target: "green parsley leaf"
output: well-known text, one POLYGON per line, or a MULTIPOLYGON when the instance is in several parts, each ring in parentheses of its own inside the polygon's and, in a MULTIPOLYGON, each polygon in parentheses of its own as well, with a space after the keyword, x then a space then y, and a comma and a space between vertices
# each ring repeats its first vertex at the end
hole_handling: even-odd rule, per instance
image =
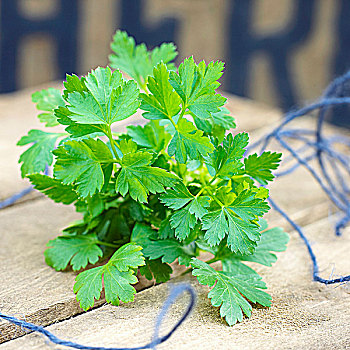
POLYGON ((161 239, 174 238, 175 236, 175 232, 170 223, 170 217, 168 217, 162 221, 159 226, 158 234, 158 238, 161 239))
POLYGON ((145 264, 141 251, 143 248, 132 243, 129 243, 124 245, 115 252, 108 262, 103 266, 93 268, 79 274, 76 278, 76 282, 73 289, 76 294, 81 307, 86 310, 94 306, 94 299, 99 300, 102 290, 102 276, 104 280, 104 284, 106 301, 118 306, 120 302, 132 302, 137 291, 130 285, 137 283, 137 278, 134 274, 134 269, 145 264))
POLYGON ((210 212, 204 216, 202 222, 203 226, 203 230, 206 230, 205 237, 206 241, 212 246, 219 244, 228 233, 228 225, 227 221, 225 217, 225 212, 223 208, 222 209, 210 212))
POLYGON ((242 254, 247 254, 252 253, 257 245, 257 241, 260 239, 259 226, 252 222, 247 222, 241 219, 234 216, 232 209, 230 208, 224 210, 227 216, 228 222, 228 232, 227 243, 230 249, 235 252, 239 252, 242 254))
POLYGON ((207 207, 209 207, 209 197, 203 196, 196 197, 191 194, 183 183, 179 182, 175 187, 160 196, 160 201, 170 208, 177 210, 172 215, 170 221, 171 226, 175 231, 175 235, 179 240, 183 240, 187 238, 199 219, 201 219, 204 215, 208 213, 207 207))
POLYGON ((172 189, 170 189, 165 193, 160 196, 160 201, 165 204, 169 208, 177 210, 183 207, 191 201, 193 200, 194 196, 190 193, 185 185, 181 182, 180 182, 172 189))
POLYGON ((147 245, 143 250, 144 255, 151 260, 161 258, 161 262, 170 264, 178 258, 181 265, 189 266, 190 260, 194 255, 190 248, 176 240, 168 239, 163 239, 165 240, 150 241, 147 245))
POLYGON ((155 47, 151 52, 151 70, 161 62, 165 63, 168 69, 171 70, 175 70, 175 65, 171 62, 177 57, 178 53, 176 50, 176 46, 172 43, 168 43, 163 43, 159 46, 155 47))
POLYGON ((45 257, 46 263, 57 271, 66 269, 69 263, 75 271, 86 267, 88 263, 95 264, 103 254, 102 251, 98 245, 98 240, 96 234, 86 234, 88 235, 70 236, 61 236, 49 241, 48 245, 50 248, 45 251, 45 257))
POLYGON ((20 157, 22 176, 27 176, 35 187, 56 202, 73 205, 82 218, 64 229, 62 235, 50 242, 45 254, 47 263, 59 271, 71 265, 74 271, 98 262, 101 257, 110 257, 107 263, 82 272, 77 276, 74 291, 82 308, 87 311, 100 298, 103 287, 107 302, 117 305, 132 301, 136 292, 133 286, 138 281, 137 272, 158 283, 170 280, 172 269, 170 264, 177 260, 198 278, 199 282, 211 286, 209 296, 230 325, 251 314, 251 301, 269 306, 271 298, 260 289, 266 288, 260 277, 246 262, 253 262, 269 266, 276 261, 275 251, 284 251, 289 237, 280 229, 269 229, 261 218, 269 209, 267 202, 269 191, 256 183, 265 184, 273 179, 272 171, 276 169, 280 160, 280 154, 268 152, 244 157, 249 138, 247 133, 230 134, 226 132, 236 125, 225 105, 226 98, 217 92, 224 67, 223 62, 195 63, 193 57, 184 60, 177 70, 172 62, 177 53, 174 44, 167 43, 148 51, 145 44, 138 45, 125 32, 117 31, 112 46, 111 63, 116 70, 99 67, 82 77, 67 75, 62 95, 57 89, 43 90, 33 94, 33 100, 43 112, 38 118, 48 126, 60 124, 65 127, 66 133, 48 133, 33 129, 19 141, 19 145, 28 145, 28 149, 20 157), (145 126, 129 125, 125 134, 113 128, 113 124, 132 116, 139 108, 148 122, 145 126), (214 255, 208 262, 221 262, 222 271, 216 271, 207 264, 196 259, 201 253, 214 255), (52 177, 39 174, 54 161, 52 177), (120 70, 131 76, 131 80, 125 81, 120 70))
POLYGON ((128 271, 130 267, 135 269, 139 267, 144 265, 144 258, 141 252, 142 248, 138 245, 130 243, 124 245, 116 251, 110 259, 108 263, 116 267, 120 272, 128 271))
POLYGON ((121 161, 121 170, 118 175, 116 183, 116 191, 120 193, 124 197, 128 191, 131 197, 135 200, 143 203, 147 201, 147 197, 149 193, 160 193, 165 191, 165 186, 172 186, 179 180, 177 176, 166 171, 166 170, 160 168, 149 166, 152 162, 153 156, 149 153, 140 151, 136 153, 128 153, 124 155, 121 161))
POLYGON ((78 195, 74 190, 73 186, 63 184, 58 180, 43 174, 33 174, 27 176, 33 185, 36 190, 38 190, 46 195, 57 203, 62 203, 67 205, 73 203, 78 199, 78 195))
POLYGON ((221 143, 225 135, 225 131, 237 127, 232 116, 231 117, 228 109, 224 107, 219 107, 220 111, 216 113, 211 114, 210 118, 206 119, 201 119, 197 117, 192 113, 192 117, 193 117, 196 127, 201 130, 210 135, 219 139, 221 143))
POLYGON ((249 255, 242 256, 241 259, 243 261, 249 261, 258 263, 266 266, 270 266, 277 261, 276 255, 270 252, 282 252, 286 250, 286 245, 289 241, 289 236, 283 229, 279 227, 275 227, 262 232, 261 238, 253 254, 249 255))
POLYGON ((67 74, 66 77, 66 81, 62 84, 64 84, 65 89, 63 92, 63 96, 65 100, 67 100, 69 93, 75 92, 79 92, 82 95, 84 95, 84 92, 88 92, 88 90, 85 83, 86 79, 87 78, 83 77, 79 78, 77 75, 73 74, 71 75, 67 74))
POLYGON ((66 125, 65 131, 69 133, 71 139, 80 139, 88 135, 92 138, 92 137, 97 136, 103 136, 102 131, 106 132, 104 126, 99 125, 87 124, 79 124, 74 121, 70 118, 71 114, 68 108, 64 107, 60 107, 54 111, 56 117, 58 121, 61 125, 66 125))
POLYGON ((257 154, 253 154, 248 157, 244 159, 245 168, 245 172, 252 177, 262 185, 267 185, 268 181, 272 181, 274 177, 272 174, 272 170, 276 170, 281 160, 281 153, 266 151, 268 152, 263 152, 259 157, 257 154))
POLYGON ((92 70, 86 77, 85 84, 88 90, 87 92, 73 92, 68 94, 67 101, 70 105, 66 106, 71 113, 69 117, 74 121, 80 124, 104 124, 109 126, 115 122, 123 120, 135 114, 139 106, 139 99, 138 101, 139 91, 137 85, 134 81, 125 82, 122 78, 122 74, 118 71, 112 72, 109 67, 105 68, 98 67, 96 70, 92 70))
POLYGON ((128 140, 124 139, 126 140, 121 140, 119 144, 119 148, 121 152, 121 154, 120 156, 122 157, 127 154, 134 153, 136 153, 138 148, 136 143, 131 140, 131 139, 128 140))
POLYGON ((113 68, 121 70, 137 81, 141 87, 143 86, 146 81, 148 76, 152 74, 153 68, 162 61, 170 67, 168 68, 173 68, 173 65, 168 63, 171 61, 177 56, 176 46, 172 43, 164 43, 159 47, 157 47, 151 51, 147 51, 147 48, 145 44, 136 45, 134 38, 128 36, 127 32, 120 31, 118 30, 114 36, 111 44, 111 48, 114 53, 109 56, 110 63, 113 68))
POLYGON ((186 207, 173 213, 171 217, 170 222, 172 228, 175 229, 175 235, 179 240, 183 240, 187 238, 189 235, 191 231, 195 226, 197 222, 197 220, 195 216, 190 213, 187 207, 186 207))
POLYGON ((208 137, 203 136, 203 132, 196 129, 192 123, 185 119, 181 119, 177 125, 177 128, 173 137, 168 147, 168 154, 171 156, 175 156, 176 161, 182 164, 186 163, 188 158, 195 160, 202 156, 206 156, 210 152, 214 151, 214 146, 210 141, 208 137))
POLYGON ((255 250, 252 254, 244 255, 232 253, 229 249, 220 250, 219 254, 215 256, 222 261, 223 270, 228 272, 245 273, 251 274, 256 272, 254 270, 242 263, 242 262, 247 261, 258 263, 265 266, 270 266, 277 261, 277 257, 273 252, 282 252, 286 250, 286 246, 289 241, 289 237, 287 233, 285 233, 283 229, 279 227, 268 229, 262 232, 261 238, 255 250))
POLYGON ((227 207, 222 207, 221 209, 210 212, 202 217, 203 228, 206 232, 204 237, 211 246, 219 244, 227 234, 227 244, 233 252, 239 252, 242 254, 249 254, 253 252, 260 238, 259 227, 254 221, 250 221, 262 215, 269 210, 269 206, 262 200, 254 197, 254 195, 249 191, 244 191, 227 207))
POLYGON ((170 83, 182 100, 184 104, 193 114, 199 118, 204 119, 210 118, 212 113, 220 112, 219 107, 223 106, 227 99, 220 95, 215 93, 215 90, 221 85, 216 81, 221 77, 224 66, 223 62, 210 62, 207 66, 203 60, 197 66, 192 57, 186 59, 180 65, 178 69, 178 73, 174 72, 170 72, 170 83))
MULTIPOLYGON (((130 285, 135 284, 139 281, 135 275, 133 270, 124 271, 124 272, 117 269, 115 266, 106 264, 104 271, 104 279, 105 293, 106 301, 114 305, 119 305, 121 301, 125 303, 132 302, 136 293, 136 289, 130 285)), ((78 293, 77 296, 78 299, 78 293)))
POLYGON ((155 120, 152 120, 143 127, 139 125, 135 126, 136 125, 131 125, 127 127, 127 133, 137 145, 156 151, 158 153, 164 149, 168 144, 171 138, 171 135, 165 131, 165 127, 159 124, 159 122, 155 120))
POLYGON ((151 238, 155 236, 155 231, 149 226, 145 224, 140 223, 136 223, 133 229, 130 239, 133 242, 143 247, 147 246, 149 243, 151 238))
POLYGON ((270 208, 266 201, 255 197, 256 193, 248 189, 241 192, 236 198, 229 206, 230 211, 231 210, 243 220, 247 221, 257 219, 255 218, 260 217, 267 213, 270 208))
POLYGON ((54 149, 57 139, 62 135, 58 133, 49 133, 39 130, 33 129, 28 132, 28 135, 24 136, 18 141, 17 145, 21 146, 26 145, 32 143, 32 146, 22 153, 19 159, 19 163, 23 163, 21 167, 21 172, 22 178, 29 174, 38 173, 44 171, 46 167, 51 165, 53 161, 52 149, 54 149))
POLYGON ((54 176, 64 184, 68 185, 75 184, 77 193, 83 198, 93 195, 96 191, 100 191, 105 181, 102 163, 110 164, 113 160, 112 155, 108 147, 100 140, 87 139, 80 141, 67 141, 53 152, 57 159, 54 168, 54 176))
POLYGON ((141 109, 146 111, 143 116, 148 119, 170 119, 179 113, 181 99, 170 84, 169 81, 169 73, 164 63, 160 63, 153 71, 153 77, 149 77, 147 85, 148 89, 152 94, 152 95, 141 93, 140 96, 142 100, 141 109))
POLYGON ((217 176, 224 179, 228 179, 233 175, 239 173, 243 166, 240 160, 243 156, 245 152, 245 148, 248 144, 249 138, 247 133, 240 133, 232 137, 232 134, 228 134, 224 140, 222 146, 218 146, 214 151, 204 158, 209 171, 212 176, 217 176))
POLYGON ((243 319, 243 313, 250 318, 252 307, 244 297, 254 303, 258 303, 264 306, 271 306, 271 296, 260 289, 266 289, 266 285, 258 275, 245 275, 231 274, 224 272, 214 270, 211 266, 200 260, 193 258, 190 263, 194 269, 192 274, 197 277, 199 283, 213 287, 207 296, 211 299, 212 306, 220 307, 220 314, 230 326, 234 325, 237 321, 241 322, 243 319))
POLYGON ((86 311, 94 305, 94 299, 99 300, 101 295, 102 289, 102 277, 105 270, 105 266, 100 266, 82 272, 76 277, 74 286, 73 290, 77 295, 77 299, 80 303, 81 308, 86 311))
POLYGON ((140 268, 140 273, 144 276, 149 280, 155 279, 156 283, 162 283, 167 282, 170 278, 171 274, 173 270, 172 270, 171 266, 166 263, 164 263, 159 259, 152 260, 146 259, 145 262, 146 264, 140 268))
MULTIPOLYGON (((140 268, 140 273, 146 277, 149 280, 155 279, 157 283, 165 282, 169 280, 172 272, 172 268, 168 264, 161 261, 161 259, 157 259, 151 260, 146 258, 145 265, 140 268)), ((156 235, 155 231, 150 227, 144 224, 136 223, 132 232, 130 240, 143 247, 147 247, 151 242, 151 238, 154 238, 156 235)))
POLYGON ((66 105, 61 95, 60 90, 52 88, 47 88, 49 89, 44 89, 36 92, 32 94, 32 102, 36 103, 37 110, 45 111, 47 113, 42 113, 38 115, 40 122, 45 123, 45 127, 51 127, 55 126, 59 124, 53 112, 57 107, 66 105))
POLYGON ((96 217, 102 213, 105 208, 105 203, 102 198, 100 194, 95 194, 92 196, 87 198, 86 201, 87 206, 87 210, 92 218, 96 217))
POLYGON ((228 130, 236 127, 235 120, 230 114, 230 112, 227 108, 223 107, 221 107, 220 106, 219 111, 220 112, 212 113, 213 123, 222 127, 226 130, 228 130))

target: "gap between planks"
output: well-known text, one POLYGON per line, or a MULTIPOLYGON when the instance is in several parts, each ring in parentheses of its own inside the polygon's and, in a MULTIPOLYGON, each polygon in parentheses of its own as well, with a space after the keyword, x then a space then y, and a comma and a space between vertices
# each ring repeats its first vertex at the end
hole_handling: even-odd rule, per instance
MULTIPOLYGON (((197 283, 195 279, 188 276, 177 277, 171 283, 159 285, 137 294, 134 302, 116 307, 107 305, 58 324, 50 325, 48 329, 61 338, 93 346, 117 347, 138 346, 149 341, 153 333, 154 321, 167 296, 169 284, 185 282, 190 283, 196 290, 198 295, 195 310, 189 318, 166 343, 156 348, 160 350, 191 349, 263 349, 300 349, 300 346, 307 349, 322 349, 347 348, 350 341, 348 329, 350 293, 343 286, 338 288, 324 285, 311 281, 310 264, 306 250, 296 235, 292 235, 288 250, 284 253, 279 254, 279 259, 273 268, 259 266, 259 272, 264 276, 273 299, 272 308, 253 307, 252 317, 233 327, 228 327, 220 317, 218 309, 213 307, 207 297, 208 288, 197 283)), ((350 244, 349 232, 345 233, 343 239, 332 239, 330 231, 333 224, 328 217, 304 227, 306 233, 314 242, 325 276, 332 270, 328 263, 336 258, 338 272, 347 272, 350 268, 350 262, 345 248, 350 244)), ((51 348, 40 335, 30 334, 0 346, 0 349, 14 350, 20 348, 34 350, 51 348)), ((186 306, 188 299, 184 297, 179 299, 171 309, 162 327, 163 332, 178 320, 186 306)))

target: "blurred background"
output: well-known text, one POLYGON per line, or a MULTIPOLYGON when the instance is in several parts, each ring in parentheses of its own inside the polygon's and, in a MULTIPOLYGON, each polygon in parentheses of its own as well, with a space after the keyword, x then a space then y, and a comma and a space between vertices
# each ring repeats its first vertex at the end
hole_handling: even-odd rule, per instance
MULTIPOLYGON (((207 61, 219 59, 226 61, 226 72, 222 81, 224 90, 283 108, 285 110, 317 98, 330 81, 350 68, 350 0, 0 0, 0 92, 5 93, 51 81, 64 78, 66 72, 82 74, 97 66, 105 66, 108 62, 109 44, 116 29, 122 29, 134 36, 137 42, 145 42, 150 48, 164 41, 174 41, 180 53, 178 60, 193 54, 197 61, 203 59, 207 61)), ((336 112, 332 118, 335 123, 346 124, 343 116, 336 112)))

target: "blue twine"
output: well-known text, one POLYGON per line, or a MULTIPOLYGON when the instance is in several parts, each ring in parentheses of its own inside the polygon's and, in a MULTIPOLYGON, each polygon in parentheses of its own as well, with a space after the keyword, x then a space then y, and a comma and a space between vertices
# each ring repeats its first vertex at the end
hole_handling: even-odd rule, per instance
POLYGON ((33 190, 33 186, 30 186, 19 192, 11 196, 0 202, 0 209, 3 209, 14 204, 16 202, 28 194, 33 190))
MULTIPOLYGON (((10 206, 14 204, 22 198, 28 194, 33 191, 34 187, 33 185, 29 186, 23 190, 9 197, 2 201, 0 201, 0 209, 3 209, 10 206)), ((48 163, 45 167, 44 172, 45 176, 49 174, 49 168, 48 163)))
POLYGON ((34 332, 39 332, 49 339, 52 343, 77 349, 90 350, 131 350, 152 349, 156 349, 156 346, 168 340, 191 313, 195 304, 196 296, 194 289, 189 284, 180 284, 172 288, 170 294, 164 304, 156 320, 154 333, 152 341, 143 346, 135 347, 118 348, 114 347, 104 347, 88 346, 65 340, 59 338, 43 327, 15 318, 15 317, 6 315, 0 312, 0 319, 3 319, 16 325, 34 332), (186 310, 182 316, 172 328, 169 332, 162 336, 159 336, 160 328, 165 317, 170 307, 183 292, 188 292, 191 297, 186 310))
MULTIPOLYGON (((269 133, 253 144, 248 148, 248 152, 260 146, 260 152, 265 151, 272 140, 276 140, 282 148, 288 151, 290 155, 283 163, 287 163, 293 160, 297 162, 285 170, 279 171, 275 175, 279 177, 291 174, 298 168, 302 166, 306 168, 319 184, 323 190, 339 210, 342 216, 336 223, 335 228, 336 235, 340 236, 341 232, 350 221, 350 200, 349 196, 350 190, 349 183, 349 179, 345 180, 344 175, 350 176, 350 156, 334 149, 334 145, 338 143, 344 146, 350 147, 350 137, 336 135, 326 138, 322 133, 325 120, 329 108, 340 105, 350 105, 350 97, 347 96, 343 97, 345 83, 350 81, 350 71, 333 81, 326 90, 322 98, 314 103, 298 110, 287 113, 281 123, 269 133), (297 118, 301 117, 314 111, 319 110, 316 126, 315 130, 286 128, 290 123, 297 118), (295 149, 288 143, 287 139, 293 139, 304 143, 302 146, 295 149), (315 159, 319 165, 320 173, 311 165, 311 161, 315 159), (333 177, 330 173, 329 169, 333 171, 333 177)), ((270 197, 269 200, 271 205, 297 232, 306 246, 312 262, 313 272, 313 280, 321 283, 328 284, 342 283, 350 281, 350 275, 326 279, 320 277, 318 264, 316 256, 313 251, 310 243, 300 226, 295 223, 270 197)))

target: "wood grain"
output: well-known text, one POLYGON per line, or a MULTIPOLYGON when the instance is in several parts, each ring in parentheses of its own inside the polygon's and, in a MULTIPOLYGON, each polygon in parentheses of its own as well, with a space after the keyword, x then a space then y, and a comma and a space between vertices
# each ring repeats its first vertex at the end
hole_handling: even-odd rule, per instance
MULTIPOLYGON (((64 320, 81 313, 72 290, 75 274, 71 272, 58 273, 44 264, 43 253, 47 241, 57 236, 63 227, 78 217, 73 208, 55 204, 41 197, 35 201, 30 201, 38 196, 36 192, 24 202, 0 212, 0 234, 1 238, 0 253, 0 298, 0 311, 42 325, 47 325, 64 320)), ((20 179, 17 159, 22 150, 15 146, 16 141, 31 128, 43 128, 35 119, 37 112, 30 101, 30 90, 0 98, 0 122, 2 127, 0 131, 0 164, 1 170, 0 199, 28 186, 27 182, 20 179)), ((330 208, 326 198, 315 182, 303 169, 299 169, 291 177, 279 179, 271 188, 271 195, 298 223, 305 225, 326 216, 330 208)), ((238 130, 251 131, 251 138, 256 140, 280 120, 280 112, 251 101, 228 95, 228 108, 237 120, 238 130)), ((144 310, 137 302, 116 310, 109 307, 101 309, 101 315, 108 314, 115 316, 115 312, 125 311, 124 318, 128 319, 136 317, 141 323, 143 312, 152 306, 146 303, 144 310)), ((24 331, 0 321, 0 343, 23 335, 24 331)), ((166 293, 166 286, 160 286, 140 294, 152 300, 156 299, 159 308, 166 293), (156 298, 158 292, 160 297, 156 298)), ((123 131, 129 123, 144 123, 139 114, 115 126, 117 131, 123 131)), ((89 318, 100 315, 92 311, 80 317, 87 325, 91 322, 89 318)), ((272 224, 283 224, 279 216, 272 212, 268 215, 272 224)), ((198 319, 202 320, 205 315, 213 312, 202 295, 203 302, 206 308, 198 319)), ((269 284, 270 273, 273 280, 274 270, 268 270, 262 271, 269 284)), ((7 342, 4 346, 16 346, 16 341, 7 342)), ((197 321, 198 332, 205 332, 201 325, 197 321)), ((222 321, 217 332, 222 333, 222 321)), ((24 346, 29 349, 32 342, 24 346)), ((311 121, 307 119, 306 124, 310 125, 311 121)), ((136 327, 135 334, 141 330, 136 327)), ((198 290, 203 294, 203 287, 198 290)), ((96 305, 104 304, 103 300, 96 305)), ((306 258, 304 266, 309 262, 306 258)), ((272 284, 272 290, 277 287, 272 284)), ((139 285, 141 290, 145 285, 139 285)), ((277 149, 278 145, 271 145, 277 149)), ((215 316, 210 316, 213 321, 215 316)))
MULTIPOLYGON (((350 304, 349 284, 338 287, 322 285, 312 281, 309 257, 299 238, 293 233, 286 253, 279 254, 279 259, 273 268, 258 267, 258 271, 263 275, 273 299, 272 308, 253 307, 252 318, 230 328, 220 317, 218 309, 211 306, 207 297, 208 287, 200 286, 193 277, 178 277, 170 283, 157 286, 138 293, 134 303, 114 307, 108 305, 47 328, 59 337, 92 346, 106 346, 127 347, 142 345, 151 339, 155 318, 167 296, 169 286, 173 283, 189 283, 196 288, 198 296, 195 309, 190 317, 168 341, 156 349, 216 349, 220 350, 233 349, 346 349, 350 342, 349 328, 350 304)), ((348 251, 350 244, 350 230, 344 233, 344 237, 336 238, 331 234, 332 222, 327 218, 305 227, 305 232, 312 241, 319 258, 320 268, 324 277, 328 277, 332 274, 344 274, 350 270, 350 262, 348 258, 348 251)), ((31 334, 0 346, 0 349, 50 349, 51 345, 47 345, 39 334, 31 334)), ((163 333, 173 325, 187 305, 188 299, 184 296, 175 303, 162 327, 163 333)))

